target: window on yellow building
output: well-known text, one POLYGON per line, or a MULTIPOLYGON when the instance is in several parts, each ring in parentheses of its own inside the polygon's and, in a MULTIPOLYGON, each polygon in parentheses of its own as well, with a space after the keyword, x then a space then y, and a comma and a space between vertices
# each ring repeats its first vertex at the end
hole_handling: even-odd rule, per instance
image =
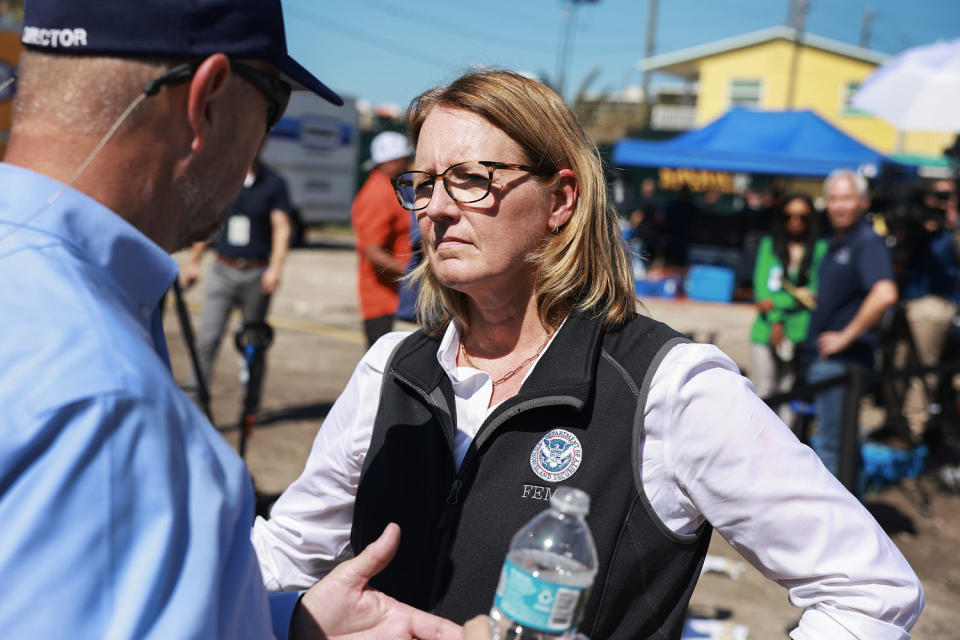
POLYGON ((842 102, 840 111, 841 115, 848 116, 869 116, 868 112, 856 108, 852 106, 852 99, 861 86, 860 82, 849 81, 844 84, 842 94, 842 102))
POLYGON ((729 101, 731 107, 755 107, 760 106, 762 89, 762 80, 757 79, 753 80, 732 80, 730 84, 729 101))

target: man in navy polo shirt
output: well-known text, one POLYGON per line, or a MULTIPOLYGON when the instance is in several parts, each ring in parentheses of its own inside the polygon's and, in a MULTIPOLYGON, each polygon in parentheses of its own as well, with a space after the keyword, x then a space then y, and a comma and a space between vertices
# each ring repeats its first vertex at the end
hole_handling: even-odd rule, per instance
MULTIPOLYGON (((249 168, 241 191, 229 209, 225 227, 213 243, 216 259, 210 270, 205 291, 205 300, 198 342, 198 359, 205 383, 210 384, 217 352, 232 309, 239 306, 245 324, 265 321, 271 296, 279 285, 283 266, 288 251, 291 231, 290 214, 291 207, 286 182, 281 176, 262 164, 258 158, 249 168)), ((203 241, 193 244, 190 259, 181 277, 185 288, 198 280, 200 258, 210 243, 203 241)))
MULTIPOLYGON (((824 181, 827 214, 832 230, 829 249, 820 267, 817 307, 811 321, 808 344, 813 359, 808 372, 809 382, 817 382, 846 373, 852 367, 872 369, 875 338, 871 330, 887 309, 897 301, 898 293, 893 277, 889 252, 883 241, 862 218, 868 204, 866 179, 850 170, 835 170, 824 181)), ((816 395, 814 401, 818 430, 814 447, 824 464, 834 475, 838 475, 838 457, 845 386, 837 385, 816 395)))

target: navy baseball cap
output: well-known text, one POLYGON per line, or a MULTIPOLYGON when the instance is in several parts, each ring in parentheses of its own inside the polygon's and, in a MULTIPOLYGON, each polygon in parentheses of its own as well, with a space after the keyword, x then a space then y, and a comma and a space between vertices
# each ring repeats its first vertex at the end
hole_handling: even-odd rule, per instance
POLYGON ((343 99, 287 54, 283 17, 280 0, 25 0, 21 42, 29 49, 55 53, 148 57, 198 58, 221 53, 233 58, 257 59, 272 63, 292 85, 309 90, 336 105, 343 105, 343 99))

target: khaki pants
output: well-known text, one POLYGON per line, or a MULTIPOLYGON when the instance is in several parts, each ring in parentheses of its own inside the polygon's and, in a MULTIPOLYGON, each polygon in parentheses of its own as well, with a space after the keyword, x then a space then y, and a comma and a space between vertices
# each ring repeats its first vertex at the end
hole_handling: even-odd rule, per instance
MULTIPOLYGON (((905 302, 906 318, 914 341, 921 366, 935 366, 938 362, 953 318, 957 312, 956 306, 951 302, 938 296, 929 295, 905 302)), ((903 415, 909 426, 912 435, 918 438, 923 435, 925 425, 929 415, 928 406, 935 399, 927 397, 923 384, 919 378, 912 378, 909 382, 904 401, 903 415)), ((908 346, 904 341, 897 345, 895 360, 895 367, 901 368, 907 365, 908 346)), ((935 390, 938 380, 935 374, 926 375, 927 388, 935 390)))
MULTIPOLYGON (((753 383, 756 395, 761 398, 765 398, 776 393, 781 393, 791 391, 795 381, 795 377, 791 363, 783 361, 769 345, 750 343, 750 352, 752 368, 750 379, 753 383)), ((773 408, 782 421, 793 430, 794 413, 790 408, 788 403, 773 408)))

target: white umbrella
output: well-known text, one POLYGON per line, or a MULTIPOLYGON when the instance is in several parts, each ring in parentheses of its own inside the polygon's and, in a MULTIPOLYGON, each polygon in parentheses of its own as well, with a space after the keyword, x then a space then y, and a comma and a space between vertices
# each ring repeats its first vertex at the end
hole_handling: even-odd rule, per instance
POLYGON ((922 130, 960 132, 960 38, 909 49, 888 60, 868 77, 853 98, 852 103, 854 107, 871 113, 891 123, 900 131, 922 130))

